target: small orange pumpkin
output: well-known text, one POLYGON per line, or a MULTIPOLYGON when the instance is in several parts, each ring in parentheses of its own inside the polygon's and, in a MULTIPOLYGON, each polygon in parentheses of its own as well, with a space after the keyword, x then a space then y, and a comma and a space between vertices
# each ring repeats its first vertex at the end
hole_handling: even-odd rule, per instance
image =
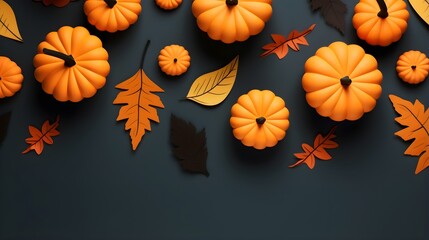
POLYGON ((84 11, 87 17, 89 23, 95 26, 98 30, 103 31, 111 32, 111 33, 128 29, 130 25, 135 23, 138 19, 138 17, 142 10, 141 5, 141 0, 85 0, 84 7, 84 11))
POLYGON ((343 42, 338 41, 332 43, 327 47, 322 47, 317 50, 314 56, 312 56, 306 61, 304 66, 305 72, 302 78, 302 84, 306 94, 306 99, 309 105, 314 108, 322 116, 329 117, 333 120, 337 121, 350 120, 356 120, 362 117, 364 113, 371 111, 376 106, 376 100, 380 97, 382 90, 381 86, 382 78, 382 73, 378 68, 378 64, 376 60, 372 55, 366 54, 363 48, 355 44, 348 45, 343 42))
POLYGON ((0 98, 10 97, 12 96, 21 89, 23 80, 23 76, 21 70, 21 68, 13 61, 7 57, 3 56, 0 56, 0 98))
POLYGON ((35 68, 34 75, 37 81, 41 83, 44 91, 49 94, 53 94, 54 98, 62 102, 67 101, 78 102, 85 98, 92 97, 97 91, 105 85, 106 77, 110 71, 110 66, 108 62, 108 53, 102 46, 101 40, 96 35, 91 35, 87 29, 81 26, 76 27, 64 26, 57 31, 48 33, 45 40, 38 45, 37 53, 32 61, 35 68))
POLYGON ((172 10, 180 6, 182 2, 182 0, 155 0, 156 5, 157 5, 161 8, 165 10, 172 10))
POLYGON ((394 42, 398 41, 406 30, 409 17, 409 13, 406 4, 403 0, 360 0, 354 8, 354 14, 352 18, 352 23, 357 32, 358 37, 371 45, 387 46, 394 42))
POLYGON ((188 67, 190 66, 190 62, 191 58, 190 59, 189 53, 184 47, 179 45, 174 44, 164 47, 160 52, 158 58, 158 63, 162 71, 168 75, 177 76, 182 74, 187 71, 188 67))
POLYGON ((413 50, 405 52, 398 58, 396 66, 396 70, 399 77, 405 82, 412 84, 417 84, 425 80, 428 75, 429 71, 429 58, 427 58, 425 54, 419 51, 413 50))
POLYGON ((194 0, 192 4, 192 13, 196 18, 198 27, 203 31, 207 33, 210 38, 214 40, 220 40, 225 43, 231 43, 237 41, 246 41, 250 36, 258 34, 262 31, 265 26, 265 23, 271 18, 272 12, 272 0, 194 0))
POLYGON ((233 130, 233 135, 246 146, 253 147, 256 149, 263 149, 267 147, 273 147, 286 136, 286 131, 289 127, 289 111, 286 107, 283 99, 277 96, 271 90, 260 90, 254 89, 245 94, 241 95, 231 109, 230 124, 233 130))

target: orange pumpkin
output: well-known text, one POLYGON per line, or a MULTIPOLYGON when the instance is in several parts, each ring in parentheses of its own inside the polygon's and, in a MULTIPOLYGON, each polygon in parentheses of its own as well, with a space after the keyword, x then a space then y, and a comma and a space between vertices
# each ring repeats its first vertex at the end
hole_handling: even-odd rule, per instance
POLYGON ((254 89, 245 94, 241 95, 231 109, 230 124, 233 130, 233 135, 246 146, 253 147, 256 149, 263 149, 267 147, 272 147, 285 137, 286 131, 289 127, 289 112, 283 99, 277 96, 271 90, 258 90, 254 89))
POLYGON ((21 72, 21 69, 15 62, 4 56, 0 56, 0 98, 10 97, 12 96, 21 89, 23 80, 23 76, 21 72))
POLYGON ((111 32, 111 33, 128 29, 130 25, 135 23, 138 19, 138 17, 142 10, 141 5, 141 0, 85 0, 84 7, 84 11, 87 17, 89 23, 95 26, 98 30, 103 31, 111 32))
POLYGON ((272 12, 272 0, 194 0, 192 4, 192 13, 196 18, 198 27, 203 31, 207 33, 210 38, 216 40, 220 40, 225 43, 231 43, 237 41, 246 41, 250 36, 258 34, 262 31, 265 26, 265 23, 271 18, 272 12))
POLYGON ((187 71, 188 67, 190 66, 190 62, 191 58, 190 59, 189 53, 184 47, 179 45, 174 44, 164 47, 160 52, 158 58, 158 63, 162 71, 167 74, 173 76, 177 76, 182 74, 187 71))
POLYGON ((71 2, 76 1, 74 0, 38 0, 38 1, 43 3, 46 6, 52 5, 58 7, 64 7, 70 3, 71 2))
POLYGON ((354 8, 354 14, 352 18, 352 23, 357 32, 358 37, 371 45, 387 46, 394 42, 398 41, 406 30, 409 17, 409 13, 406 4, 403 0, 360 0, 354 8))
POLYGON ((329 117, 333 120, 337 121, 350 120, 356 120, 362 117, 364 113, 371 111, 376 105, 376 100, 380 97, 382 90, 381 86, 382 78, 382 73, 378 69, 378 64, 376 60, 372 55, 366 54, 363 48, 358 45, 354 44, 347 45, 346 43, 337 41, 332 43, 328 46, 319 48, 314 55, 307 60, 304 67, 305 72, 302 78, 302 84, 306 94, 306 99, 309 105, 314 108, 322 116, 329 117))
POLYGON ((412 84, 417 84, 425 80, 428 75, 429 69, 429 58, 427 58, 425 54, 419 51, 413 50, 405 52, 398 58, 396 66, 396 70, 399 77, 405 82, 412 84))
POLYGON ((81 26, 75 27, 63 26, 56 32, 52 32, 48 33, 45 40, 38 45, 37 53, 32 61, 35 68, 34 75, 37 81, 41 83, 44 91, 49 94, 53 94, 54 98, 60 101, 67 101, 78 102, 85 98, 92 97, 97 91, 105 85, 106 77, 110 71, 110 66, 108 62, 108 53, 102 46, 102 42, 97 36, 91 35, 87 29, 81 26))
POLYGON ((157 5, 161 8, 165 10, 172 10, 180 6, 182 2, 182 0, 155 0, 156 5, 157 5))

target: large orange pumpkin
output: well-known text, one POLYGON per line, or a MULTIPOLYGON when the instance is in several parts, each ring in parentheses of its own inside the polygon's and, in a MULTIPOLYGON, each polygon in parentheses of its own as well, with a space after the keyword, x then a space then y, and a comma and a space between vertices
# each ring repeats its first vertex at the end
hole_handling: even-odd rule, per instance
POLYGON ((24 78, 22 74, 21 69, 16 63, 7 57, 3 56, 0 56, 0 98, 10 97, 12 96, 21 89, 22 85, 23 79, 24 78))
POLYGON ((409 13, 406 4, 403 0, 360 0, 354 8, 354 14, 352 18, 352 23, 357 32, 358 37, 371 45, 387 46, 394 42, 398 41, 406 30, 409 17, 409 13))
POLYGON ((363 48, 355 44, 348 45, 343 42, 338 41, 332 43, 328 46, 322 47, 317 50, 314 56, 311 56, 305 63, 305 72, 302 78, 302 84, 306 94, 306 99, 309 105, 314 108, 322 116, 329 117, 333 120, 337 121, 350 120, 356 120, 362 117, 364 113, 371 111, 376 105, 376 100, 380 97, 382 90, 381 86, 382 78, 382 73, 378 68, 378 64, 376 60, 372 55, 366 54, 363 48))
POLYGON ((396 68, 397 73, 399 77, 405 82, 412 84, 417 84, 425 80, 428 75, 429 71, 429 58, 427 58, 425 54, 419 51, 415 50, 411 50, 406 52, 405 52, 398 58, 396 68))
POLYGON ((87 29, 81 26, 76 27, 64 26, 57 31, 48 33, 45 40, 38 45, 37 53, 32 61, 35 68, 34 75, 37 81, 41 82, 43 90, 47 93, 51 94, 59 101, 67 101, 78 102, 85 98, 92 97, 97 91, 105 85, 106 77, 110 71, 110 66, 108 62, 108 52, 103 48, 101 40, 97 36, 91 35, 87 29))
POLYGON ((210 38, 216 40, 220 40, 225 43, 231 43, 237 41, 246 41, 250 36, 258 34, 262 31, 265 26, 265 23, 271 18, 272 12, 272 0, 194 0, 192 4, 192 13, 196 18, 198 27, 203 31, 207 33, 210 38))
POLYGON ((260 90, 254 89, 245 94, 241 95, 231 109, 230 125, 233 129, 233 135, 246 146, 253 147, 256 149, 263 149, 267 147, 272 147, 285 137, 286 131, 289 127, 289 112, 283 99, 277 96, 271 90, 260 90))
POLYGON ((125 30, 129 28, 131 24, 134 24, 138 19, 138 17, 142 10, 141 5, 141 0, 85 0, 84 7, 84 11, 87 16, 88 22, 96 27, 99 31, 115 32, 125 30))

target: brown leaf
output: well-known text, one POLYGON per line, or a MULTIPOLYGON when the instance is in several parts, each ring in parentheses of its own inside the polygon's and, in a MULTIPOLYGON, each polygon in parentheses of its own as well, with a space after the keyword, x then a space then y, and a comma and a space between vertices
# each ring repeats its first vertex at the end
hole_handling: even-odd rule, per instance
POLYGON ((14 11, 13 10, 4 0, 0 0, 0 35, 20 42, 24 42, 20 34, 17 23, 14 11))
POLYGON ((207 150, 206 141, 205 129, 203 129, 199 132, 197 132, 195 126, 172 114, 171 117, 170 140, 173 146, 173 153, 175 157, 179 159, 181 166, 183 170, 195 173, 200 173, 209 176, 209 172, 207 170, 206 164, 208 152, 207 150))
POLYGON ((313 11, 320 10, 322 16, 327 24, 335 28, 340 31, 340 33, 344 35, 345 29, 345 19, 347 11, 347 8, 345 4, 340 0, 311 0, 311 7, 313 11))
POLYGON ((150 41, 147 42, 142 59, 141 68, 130 78, 116 85, 117 89, 125 90, 118 93, 117 97, 114 99, 113 104, 125 104, 120 110, 116 121, 127 120, 125 126, 125 130, 130 130, 131 141, 133 150, 137 150, 136 149, 145 133, 146 130, 150 131, 151 129, 150 120, 160 123, 157 111, 154 107, 165 108, 159 96, 155 95, 156 92, 164 92, 163 89, 150 80, 143 70, 143 60, 150 41))
POLYGON ((425 168, 428 167, 428 154, 426 154, 429 147, 429 109, 425 109, 424 105, 417 99, 414 104, 395 95, 391 94, 389 97, 392 103, 395 110, 400 116, 395 118, 395 121, 405 127, 401 130, 396 132, 395 135, 401 137, 404 141, 408 141, 412 140, 412 142, 403 154, 414 156, 419 156, 424 153, 420 158, 417 169, 416 170, 416 174, 420 172, 425 168))
POLYGON ((279 59, 283 58, 287 55, 289 47, 290 48, 295 51, 299 51, 299 44, 304 45, 308 45, 308 43, 304 36, 308 35, 314 28, 316 24, 312 24, 309 28, 302 32, 298 32, 296 29, 290 32, 287 38, 282 35, 278 34, 272 34, 271 36, 274 42, 267 44, 262 47, 266 51, 261 54, 261 58, 267 56, 271 54, 276 54, 279 59))
POLYGON ((335 127, 333 127, 328 134, 324 137, 320 134, 317 135, 312 146, 306 143, 302 143, 302 148, 304 152, 296 153, 293 155, 300 160, 288 167, 292 168, 304 163, 311 169, 313 169, 315 165, 315 159, 317 158, 321 160, 329 160, 333 158, 325 149, 330 149, 337 148, 338 144, 331 139, 335 137, 334 133, 335 127))
POLYGON ((25 140, 29 145, 29 147, 22 152, 23 154, 27 153, 32 150, 33 150, 39 155, 41 154, 44 148, 44 143, 49 144, 53 144, 53 140, 52 137, 57 136, 60 134, 57 128, 59 124, 60 117, 58 116, 57 115, 56 121, 52 124, 50 124, 48 120, 45 121, 42 126, 42 130, 41 131, 35 127, 30 125, 29 130, 31 137, 30 137, 25 140))

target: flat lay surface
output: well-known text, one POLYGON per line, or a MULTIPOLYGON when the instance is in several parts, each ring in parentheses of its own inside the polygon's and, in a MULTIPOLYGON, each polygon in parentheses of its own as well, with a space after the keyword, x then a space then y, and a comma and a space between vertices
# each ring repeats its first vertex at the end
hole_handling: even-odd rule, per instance
MULTIPOLYGON (((313 11, 309 1, 279 0, 272 2, 272 14, 261 32, 243 41, 228 43, 213 39, 199 27, 191 9, 192 1, 184 1, 171 11, 159 7, 155 1, 142 1, 138 19, 125 30, 114 32, 102 31, 89 22, 84 10, 84 1, 73 1, 63 7, 46 6, 40 1, 6 1, 14 12, 23 42, 0 36, 0 55, 10 58, 22 69, 22 88, 13 96, 0 99, 0 116, 10 113, 7 128, 0 136, 5 135, 0 144, 0 240, 35 239, 106 239, 201 240, 315 239, 420 240, 429 239, 429 168, 414 174, 420 157, 403 154, 411 143, 394 134, 405 128, 394 119, 400 116, 392 103, 402 103, 398 97, 414 104, 417 99, 427 109, 429 105, 429 84, 427 79, 419 84, 407 84, 397 75, 396 62, 405 51, 417 50, 429 56, 429 26, 405 0, 409 16, 407 28, 399 40, 387 46, 373 46, 359 38, 352 22, 356 0, 343 0, 346 6, 343 32, 327 23, 319 10, 313 11), (375 59, 382 74, 381 91, 374 108, 358 119, 337 121, 322 116, 307 101, 302 81, 305 63, 318 49, 339 41, 358 45, 375 59), (77 102, 56 100, 64 96, 47 94, 36 79, 33 61, 48 33, 59 30, 62 26, 83 27, 99 38, 108 55, 109 70, 103 86, 95 91, 93 96, 77 102), (246 146, 234 136, 230 121, 232 108, 239 98, 253 89, 269 90, 283 100, 288 112, 278 110, 288 120, 285 137, 272 146, 260 150, 246 146), (130 139, 130 130, 125 130, 126 119, 117 120, 118 116, 126 117, 123 92, 133 92, 132 78, 136 73, 150 88, 152 93, 147 93, 155 112, 149 112, 150 126, 140 138, 130 139), (158 59, 161 50, 170 45, 181 45, 189 54, 190 64, 181 75, 168 74, 159 66, 158 59), (275 42, 271 34, 287 36, 294 30, 304 34, 300 41, 307 41, 308 45, 289 46, 288 52, 263 55, 263 46, 275 42), (197 98, 199 87, 212 71, 227 78, 230 92, 210 97, 197 98), (26 139, 38 134, 31 126, 41 130, 46 120, 51 126, 52 145, 45 142, 42 150, 29 149, 26 139), (329 141, 324 146, 327 154, 316 155, 311 170, 307 164, 295 164, 307 155, 294 156, 304 151, 303 144, 313 145, 322 140, 329 141), (200 163, 177 160, 180 155, 195 157, 200 163)), ((104 56, 102 52, 94 62, 97 71, 106 73, 106 66, 100 63, 104 56)))

